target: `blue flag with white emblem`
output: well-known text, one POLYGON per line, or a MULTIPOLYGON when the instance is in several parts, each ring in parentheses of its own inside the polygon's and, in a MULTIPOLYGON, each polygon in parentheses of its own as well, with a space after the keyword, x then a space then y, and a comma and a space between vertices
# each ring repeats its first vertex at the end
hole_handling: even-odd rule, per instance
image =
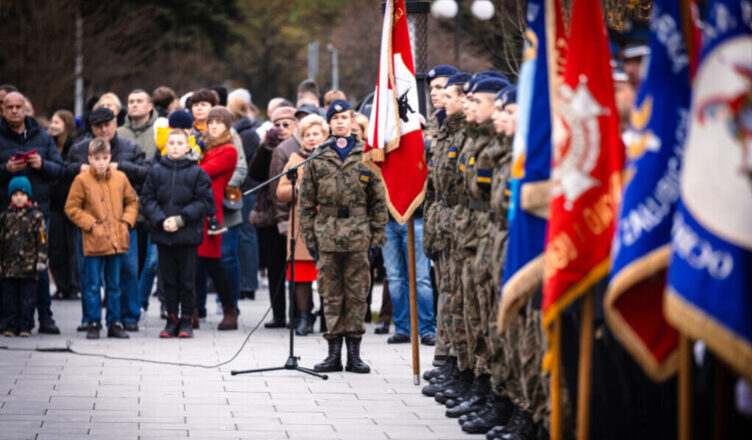
POLYGON ((654 0, 650 23, 650 51, 648 69, 639 91, 628 129, 624 136, 628 160, 625 177, 623 198, 612 247, 612 262, 609 283, 604 302, 604 309, 607 322, 621 342, 653 380, 660 381, 669 378, 676 370, 678 336, 675 329, 664 319, 663 300, 670 249, 672 221, 679 195, 679 180, 688 119, 691 92, 689 67, 690 60, 680 14, 679 3, 674 0, 654 0))
POLYGON ((551 159, 551 115, 549 85, 549 69, 547 56, 546 9, 544 0, 528 0, 526 13, 527 25, 517 96, 517 129, 514 140, 510 206, 508 213, 509 235, 503 272, 499 318, 502 327, 508 322, 507 317, 513 316, 538 288, 542 279, 540 267, 534 263, 543 254, 547 222, 548 194, 548 181, 550 177, 551 159))
POLYGON ((703 340, 714 353, 748 380, 752 380, 752 0, 712 0, 707 6, 701 56, 694 82, 690 121, 680 180, 680 201, 673 219, 671 258, 664 306, 667 319, 681 332, 690 338, 703 340))

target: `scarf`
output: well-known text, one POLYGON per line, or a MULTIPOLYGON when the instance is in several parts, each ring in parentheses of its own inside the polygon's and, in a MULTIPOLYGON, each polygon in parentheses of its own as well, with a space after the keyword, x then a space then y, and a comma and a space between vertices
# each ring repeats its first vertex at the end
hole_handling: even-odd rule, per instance
POLYGON ((347 146, 343 148, 339 148, 336 144, 331 146, 332 149, 337 152, 341 160, 344 162, 349 153, 353 150, 356 145, 355 137, 351 136, 347 136, 347 146))

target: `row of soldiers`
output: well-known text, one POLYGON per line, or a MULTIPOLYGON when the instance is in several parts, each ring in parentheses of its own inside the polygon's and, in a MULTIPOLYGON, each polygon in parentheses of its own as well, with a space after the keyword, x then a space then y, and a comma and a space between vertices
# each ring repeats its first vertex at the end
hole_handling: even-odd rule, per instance
POLYGON ((485 433, 488 439, 531 439, 548 438, 548 379, 540 368, 545 348, 545 339, 542 333, 539 299, 527 303, 512 324, 502 332, 497 331, 499 290, 508 234, 507 214, 510 204, 510 183, 512 164, 512 147, 516 118, 516 88, 502 73, 492 70, 471 74, 457 71, 453 66, 442 65, 430 70, 428 77, 433 103, 437 110, 428 121, 429 150, 428 155, 429 171, 424 220, 424 250, 433 262, 439 291, 436 359, 445 361, 423 375, 430 383, 421 391, 447 407, 446 416, 458 418, 464 432, 485 433))

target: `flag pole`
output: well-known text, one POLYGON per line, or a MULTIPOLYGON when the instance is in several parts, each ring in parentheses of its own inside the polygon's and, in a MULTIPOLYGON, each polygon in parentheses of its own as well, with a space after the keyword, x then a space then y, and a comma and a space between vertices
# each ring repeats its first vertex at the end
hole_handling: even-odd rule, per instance
POLYGON ((678 440, 691 440, 691 365, 690 341, 687 336, 679 331, 679 366, 678 389, 678 440))
POLYGON ((417 301, 416 282, 416 269, 414 221, 414 217, 412 214, 408 221, 408 258, 409 280, 411 332, 412 352, 413 375, 414 385, 420 385, 420 365, 419 346, 418 323, 417 301))
POLYGON ((592 362, 593 320, 594 294, 592 291, 584 295, 582 299, 582 306, 579 361, 578 378, 577 426, 577 440, 587 440, 589 436, 590 402, 592 362))
POLYGON ((552 324, 552 334, 550 342, 551 367, 550 384, 551 415, 550 430, 550 436, 551 440, 562 440, 562 398, 561 394, 562 386, 561 347, 561 319, 559 316, 552 324))

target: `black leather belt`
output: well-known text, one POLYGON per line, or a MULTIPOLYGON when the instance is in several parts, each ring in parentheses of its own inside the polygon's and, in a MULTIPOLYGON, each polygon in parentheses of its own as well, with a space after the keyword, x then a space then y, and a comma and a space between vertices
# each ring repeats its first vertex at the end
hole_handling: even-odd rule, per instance
POLYGON ((325 215, 340 218, 348 218, 356 216, 365 216, 367 212, 365 207, 352 207, 354 208, 345 207, 321 206, 319 212, 325 215))

